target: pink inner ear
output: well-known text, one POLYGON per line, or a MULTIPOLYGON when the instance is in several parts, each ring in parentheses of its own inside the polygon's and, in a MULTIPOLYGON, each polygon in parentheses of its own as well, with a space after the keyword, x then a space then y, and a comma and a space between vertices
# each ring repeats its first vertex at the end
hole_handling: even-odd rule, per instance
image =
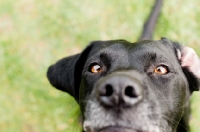
POLYGON ((200 60, 196 53, 192 48, 188 47, 185 46, 181 52, 181 57, 179 58, 179 56, 180 56, 178 52, 177 52, 179 60, 180 59, 181 63, 181 66, 184 67, 188 67, 191 72, 199 78, 200 78, 200 60))

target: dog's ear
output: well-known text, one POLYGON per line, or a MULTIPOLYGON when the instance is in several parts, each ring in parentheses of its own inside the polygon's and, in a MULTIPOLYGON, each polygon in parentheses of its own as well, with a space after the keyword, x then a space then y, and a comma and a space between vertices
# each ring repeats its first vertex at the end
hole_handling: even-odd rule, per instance
POLYGON ((79 87, 81 79, 82 70, 85 64, 87 58, 93 46, 94 45, 101 41, 95 41, 97 42, 92 42, 82 53, 78 54, 68 57, 64 58, 60 60, 56 63, 48 68, 47 75, 47 77, 50 83, 56 88, 63 91, 68 93, 72 96, 77 100, 78 100, 79 92, 79 87))
POLYGON ((49 82, 56 88, 65 92, 67 92, 71 95, 76 98, 76 96, 74 88, 74 72, 76 63, 80 55, 81 54, 79 54, 64 58, 60 60, 56 63, 48 68, 47 75, 49 82))
POLYGON ((181 51, 178 50, 177 53, 179 55, 177 55, 179 59, 184 72, 189 82, 190 88, 192 91, 196 91, 199 90, 200 84, 200 60, 196 53, 192 48, 186 46, 182 46, 184 47, 181 47, 181 51))
POLYGON ((171 41, 166 38, 162 37, 164 38, 161 38, 162 43, 167 45, 169 46, 171 45, 173 49, 174 49, 181 66, 186 77, 188 81, 191 92, 194 91, 198 91, 200 87, 200 62, 199 58, 196 53, 193 49, 185 46, 181 46, 179 43, 171 41))

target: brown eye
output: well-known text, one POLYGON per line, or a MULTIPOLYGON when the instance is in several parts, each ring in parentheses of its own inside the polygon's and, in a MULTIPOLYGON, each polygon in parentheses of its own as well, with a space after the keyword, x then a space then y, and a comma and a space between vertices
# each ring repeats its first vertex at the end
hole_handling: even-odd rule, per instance
POLYGON ((167 67, 162 65, 159 66, 154 69, 154 71, 155 73, 163 75, 168 73, 169 72, 167 67))
POLYGON ((90 71, 93 73, 98 73, 102 72, 102 69, 100 65, 96 64, 95 64, 91 66, 90 71))

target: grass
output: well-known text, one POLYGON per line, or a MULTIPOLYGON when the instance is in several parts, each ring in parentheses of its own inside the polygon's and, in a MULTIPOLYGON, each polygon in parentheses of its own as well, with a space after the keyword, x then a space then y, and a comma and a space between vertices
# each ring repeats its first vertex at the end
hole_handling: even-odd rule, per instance
MULTIPOLYGON (((152 0, 145 0, 141 1, 135 0, 129 0, 123 1, 115 0, 105 1, 107 0, 95 1, 88 0, 80 1, 71 1, 51 0, 47 1, 43 0, 11 0, 1 0, 0 4, 0 79, 1 86, 0 103, 1 108, 0 113, 1 117, 0 122, 0 131, 5 132, 76 132, 80 131, 79 119, 77 115, 80 113, 78 106, 72 97, 51 87, 46 78, 46 71, 49 65, 53 63, 57 60, 65 56, 80 52, 91 40, 124 39, 134 42, 139 36, 144 22, 154 1, 152 0)), ((200 8, 197 8, 200 4, 199 0, 192 0, 188 1, 184 0, 169 0, 164 3, 163 10, 155 31, 154 38, 158 39, 163 36, 179 41, 184 44, 193 47, 200 56, 200 23, 200 8)), ((200 93, 196 92, 192 97, 192 105, 191 128, 192 132, 197 132, 200 124, 200 107, 199 103, 200 97, 200 93)))

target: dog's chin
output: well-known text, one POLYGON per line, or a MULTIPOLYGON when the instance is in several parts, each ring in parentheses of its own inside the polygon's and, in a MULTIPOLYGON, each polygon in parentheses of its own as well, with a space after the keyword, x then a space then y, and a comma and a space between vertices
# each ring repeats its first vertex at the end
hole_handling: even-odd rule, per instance
POLYGON ((110 127, 106 127, 99 130, 98 132, 139 132, 130 128, 117 126, 108 126, 110 127))
POLYGON ((109 126, 105 127, 94 130, 88 127, 86 128, 85 132, 140 132, 142 131, 138 131, 134 129, 128 127, 116 126, 109 126))
MULTIPOLYGON (((151 125, 146 125, 148 124, 140 126, 134 125, 135 126, 129 125, 129 126, 125 124, 121 124, 121 126, 118 122, 118 124, 112 124, 108 125, 107 123, 107 125, 103 124, 105 125, 100 124, 97 126, 96 127, 95 123, 91 123, 90 121, 85 121, 83 125, 84 132, 160 132, 161 130, 162 129, 157 126, 151 125)), ((168 130, 165 131, 168 132, 168 130)))
POLYGON ((84 128, 84 132, 160 132, 161 130, 157 127, 152 127, 140 129, 135 129, 130 127, 118 126, 105 126, 107 127, 98 128, 94 129, 90 127, 86 127, 84 128))

